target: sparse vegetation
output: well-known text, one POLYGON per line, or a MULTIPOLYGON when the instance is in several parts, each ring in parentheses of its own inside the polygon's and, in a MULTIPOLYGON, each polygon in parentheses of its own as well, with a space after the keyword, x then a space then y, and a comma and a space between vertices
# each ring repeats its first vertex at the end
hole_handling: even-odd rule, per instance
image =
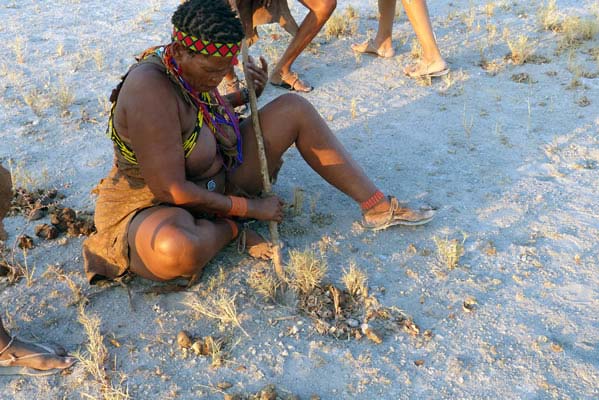
POLYGON ((446 238, 442 239, 435 236, 433 239, 437 247, 437 253, 439 258, 449 270, 455 269, 459 264, 459 260, 464 254, 464 243, 467 237, 464 237, 462 241, 455 239, 450 240, 446 238))
POLYGON ((70 107, 73 103, 75 99, 75 95, 69 86, 68 86, 62 81, 56 89, 55 96, 58 107, 61 112, 61 115, 64 115, 68 113, 70 107))
POLYGON ((251 270, 248 279, 248 285, 252 288, 259 294, 272 302, 276 297, 277 291, 280 285, 279 279, 274 275, 272 269, 268 266, 265 267, 257 266, 251 270))
POLYGON ((545 30, 550 30, 556 32, 561 31, 560 16, 556 4, 556 0, 549 0, 540 6, 537 12, 537 20, 540 27, 545 30))
POLYGON ((559 50, 562 51, 570 48, 579 46, 584 41, 592 40, 599 32, 599 20, 595 18, 581 18, 577 16, 571 16, 564 19, 562 26, 562 38, 559 45, 559 50))
MULTIPOLYGON (((105 364, 109 361, 109 354, 104 342, 104 338, 100 331, 101 319, 95 315, 88 315, 85 310, 84 305, 80 305, 79 312, 79 321, 84 328, 88 341, 85 347, 85 351, 74 353, 87 373, 93 377, 100 385, 100 390, 103 400, 126 400, 131 399, 127 388, 123 388, 119 385, 112 384, 109 376, 106 370, 105 364)), ((89 398, 97 398, 88 394, 82 393, 83 396, 89 398)))
POLYGON ((303 251, 293 250, 289 251, 290 260, 287 267, 289 274, 290 286, 301 293, 309 293, 322 282, 327 270, 327 263, 323 258, 316 256, 315 252, 309 249, 303 251))
POLYGON ((350 265, 348 270, 344 270, 344 275, 342 276, 342 280, 349 294, 354 297, 361 296, 366 297, 368 296, 367 281, 367 275, 361 270, 352 262, 350 265))
POLYGON ((359 16, 356 10, 352 6, 347 6, 343 13, 336 12, 330 17, 325 26, 324 32, 327 39, 337 38, 347 36, 355 35, 358 28, 358 18, 359 16))
POLYGON ((249 337, 248 333, 243 328, 241 325, 235 302, 237 295, 238 294, 230 295, 225 288, 219 288, 213 293, 207 294, 209 295, 202 299, 196 299, 184 304, 207 318, 218 320, 222 325, 232 325, 240 329, 245 335, 249 337))
POLYGON ((49 97, 41 92, 37 88, 33 88, 28 92, 23 95, 23 100, 30 108, 36 116, 41 117, 43 116, 45 111, 50 107, 51 103, 49 97))
POLYGON ((517 65, 524 64, 533 53, 533 45, 529 41, 528 37, 521 34, 515 39, 507 38, 506 41, 510 51, 510 58, 513 63, 517 65))

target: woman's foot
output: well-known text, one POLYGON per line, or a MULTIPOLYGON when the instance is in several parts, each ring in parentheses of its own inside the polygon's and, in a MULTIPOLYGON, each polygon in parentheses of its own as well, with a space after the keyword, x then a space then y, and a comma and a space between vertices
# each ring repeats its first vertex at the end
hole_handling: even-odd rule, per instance
POLYGON ((365 54, 369 54, 377 56, 383 58, 389 58, 394 56, 395 52, 391 42, 385 42, 379 45, 371 40, 368 41, 361 43, 352 44, 351 47, 354 52, 365 54))
POLYGON ((272 259, 273 255, 273 248, 272 244, 255 231, 246 228, 240 235, 240 250, 244 250, 252 257, 257 259, 268 260, 272 259))
POLYGON ((38 375, 37 371, 42 371, 41 374, 45 372, 54 373, 72 366, 77 360, 73 357, 69 357, 63 347, 32 343, 13 338, 7 343, 3 345, 0 354, 0 375, 11 374, 38 375))
POLYGON ((430 62, 423 60, 409 65, 404 68, 404 73, 408 76, 415 79, 421 78, 434 77, 439 77, 445 75, 450 71, 446 63, 443 59, 430 62))
POLYGON ((270 78, 270 82, 273 86, 280 87, 286 89, 290 91, 294 91, 307 93, 312 91, 313 87, 299 78, 298 74, 290 71, 286 73, 278 72, 273 72, 270 78))
POLYGON ((418 211, 400 206, 398 201, 395 197, 391 196, 385 201, 383 201, 364 213, 362 224, 365 228, 370 229, 374 231, 383 230, 395 225, 414 226, 422 225, 431 221, 435 214, 435 210, 424 210, 418 211))

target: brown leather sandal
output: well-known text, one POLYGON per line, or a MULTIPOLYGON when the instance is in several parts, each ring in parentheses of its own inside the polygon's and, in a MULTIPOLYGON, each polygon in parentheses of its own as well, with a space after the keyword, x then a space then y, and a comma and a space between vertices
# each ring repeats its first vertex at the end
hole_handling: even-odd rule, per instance
POLYGON ((372 212, 368 214, 368 219, 364 215, 362 222, 362 227, 375 231, 383 230, 395 225, 416 226, 425 224, 431 221, 435 214, 435 210, 427 210, 417 211, 407 208, 401 207, 397 199, 393 196, 389 196, 390 207, 386 211, 376 213, 372 212))
POLYGON ((302 81, 299 77, 297 73, 293 72, 289 72, 286 74, 280 74, 281 82, 277 83, 270 81, 271 85, 285 89, 291 91, 303 92, 304 93, 311 92, 314 88, 302 81))

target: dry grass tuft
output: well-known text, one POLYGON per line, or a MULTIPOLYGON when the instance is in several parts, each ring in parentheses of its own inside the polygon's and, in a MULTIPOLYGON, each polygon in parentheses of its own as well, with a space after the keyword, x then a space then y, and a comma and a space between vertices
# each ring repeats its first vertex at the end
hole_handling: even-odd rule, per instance
POLYGON ((355 298, 361 296, 364 298, 368 297, 368 293, 367 282, 368 279, 366 273, 361 270, 352 262, 350 265, 349 270, 344 270, 344 274, 341 279, 350 295, 355 298))
POLYGON ((41 117, 44 115, 44 111, 50 107, 51 103, 50 99, 45 95, 37 89, 33 89, 23 95, 23 100, 31 109, 36 116, 41 117))
POLYGON ((185 303, 184 304, 206 317, 217 320, 224 325, 232 325, 239 328, 245 335, 249 337, 249 334, 245 331, 241 325, 235 302, 237 294, 231 295, 223 287, 212 293, 210 293, 206 298, 193 300, 185 303))
POLYGON ((537 11, 537 21, 540 27, 544 30, 548 30, 558 32, 562 29, 560 21, 561 18, 556 5, 556 0, 550 0, 541 5, 537 11))
POLYGON ((514 41, 509 37, 505 40, 510 50, 510 55, 509 57, 514 64, 519 65, 524 64, 527 60, 533 53, 534 50, 532 45, 527 37, 523 35, 519 35, 514 41))
POLYGON ((25 55, 27 51, 27 45, 25 39, 21 37, 16 37, 18 38, 15 38, 11 45, 13 51, 15 56, 15 60, 20 64, 24 64, 25 62, 25 55))
POLYGON ((103 69, 105 64, 104 59, 104 54, 101 49, 98 48, 92 52, 92 57, 98 71, 102 71, 103 69))
POLYGON ((325 26, 325 36, 327 39, 338 38, 346 36, 351 36, 356 34, 358 27, 358 22, 359 14, 353 7, 349 6, 341 13, 335 13, 330 17, 325 26))
POLYGON ((295 187, 294 189, 294 193, 292 206, 293 210, 293 216, 300 216, 303 212, 304 198, 305 200, 305 194, 303 189, 299 187, 295 187))
MULTIPOLYGON (((75 355, 88 374, 92 376, 101 386, 102 399, 107 400, 127 400, 131 398, 127 388, 123 388, 119 385, 112 384, 104 366, 108 359, 109 354, 104 342, 104 338, 100 332, 100 325, 101 321, 99 317, 95 315, 89 315, 85 312, 85 308, 82 304, 79 309, 79 321, 83 326, 88 338, 88 343, 86 344, 84 353, 75 353, 75 355)), ((89 398, 97 398, 97 397, 82 393, 82 396, 89 398)))
POLYGON ((486 2, 484 9, 485 9, 485 13, 488 18, 492 17, 494 15, 496 6, 495 2, 488 2, 487 4, 486 2))
POLYGON ((278 278, 273 274, 272 269, 268 266, 264 267, 258 266, 251 270, 247 281, 249 286, 262 296, 271 301, 275 300, 278 288, 281 286, 278 278))
POLYGON ((48 278, 52 277, 60 281, 64 281, 70 289, 71 293, 71 299, 67 306, 80 305, 84 305, 88 303, 89 299, 85 295, 83 291, 81 286, 74 282, 72 278, 65 274, 63 270, 57 266, 49 265, 45 272, 43 273, 42 278, 48 278))
POLYGON ((592 40, 599 32, 599 19, 583 18, 575 16, 570 16, 565 19, 562 24, 563 30, 562 28, 563 36, 559 45, 559 50, 563 51, 563 50, 579 46, 584 41, 592 40))
POLYGON ((68 114, 68 110, 75 100, 75 96, 71 88, 68 87, 65 83, 61 81, 55 91, 55 96, 58 107, 62 115, 68 114))
POLYGON ((447 238, 441 239, 435 236, 433 239, 437 247, 438 256, 442 262, 446 265, 448 269, 452 270, 458 266, 460 258, 464 253, 464 247, 463 245, 466 239, 466 236, 464 236, 463 240, 459 241, 456 239, 448 240, 447 238))
POLYGON ((82 325, 88 338, 88 342, 85 346, 85 353, 77 353, 76 356, 87 372, 90 375, 99 382, 106 382, 108 379, 104 365, 108 358, 108 351, 103 342, 104 339, 100 332, 100 325, 101 321, 99 317, 95 315, 88 315, 85 311, 84 305, 79 307, 79 321, 82 325))
POLYGON ((327 267, 326 260, 317 256, 314 251, 307 249, 303 251, 293 250, 290 251, 290 260, 287 267, 289 272, 290 286, 303 294, 309 293, 321 283, 327 271, 327 267))

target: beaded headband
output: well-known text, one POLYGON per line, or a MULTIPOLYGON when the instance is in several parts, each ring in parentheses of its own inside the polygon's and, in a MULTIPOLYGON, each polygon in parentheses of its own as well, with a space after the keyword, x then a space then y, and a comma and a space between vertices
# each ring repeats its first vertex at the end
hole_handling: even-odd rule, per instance
POLYGON ((241 42, 235 43, 217 43, 203 40, 180 30, 175 26, 173 29, 173 40, 180 43, 190 50, 201 54, 219 57, 235 57, 240 49, 241 42))

